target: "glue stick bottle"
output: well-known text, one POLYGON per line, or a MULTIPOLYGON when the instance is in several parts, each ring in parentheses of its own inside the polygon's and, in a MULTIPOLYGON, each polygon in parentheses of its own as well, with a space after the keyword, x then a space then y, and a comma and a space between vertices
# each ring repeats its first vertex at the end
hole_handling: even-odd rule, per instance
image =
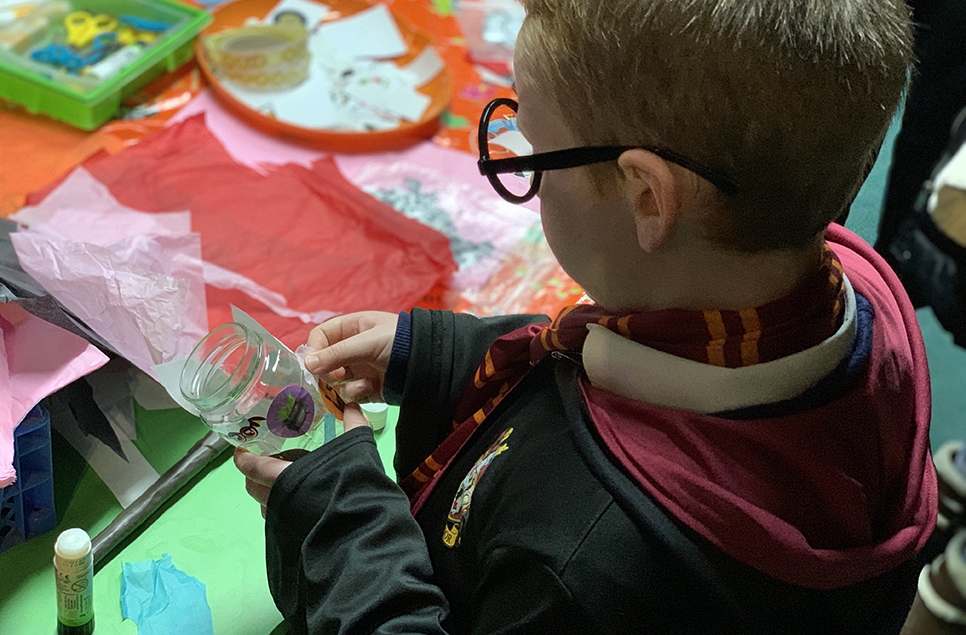
POLYGON ((92 544, 89 536, 83 529, 73 528, 64 531, 58 537, 54 547, 54 564, 56 577, 57 607, 58 618, 57 635, 91 635, 94 630, 93 596, 92 592, 93 572, 92 544))

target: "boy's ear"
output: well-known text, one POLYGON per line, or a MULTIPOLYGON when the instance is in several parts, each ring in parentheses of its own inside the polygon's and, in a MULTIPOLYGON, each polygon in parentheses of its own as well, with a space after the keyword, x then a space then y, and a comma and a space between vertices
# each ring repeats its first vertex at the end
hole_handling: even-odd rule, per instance
POLYGON ((649 151, 642 149, 633 149, 625 152, 618 159, 619 166, 625 176, 624 188, 634 207, 634 218, 639 246, 646 252, 651 253, 657 251, 666 241, 670 235, 678 216, 680 205, 676 178, 667 161, 649 151))

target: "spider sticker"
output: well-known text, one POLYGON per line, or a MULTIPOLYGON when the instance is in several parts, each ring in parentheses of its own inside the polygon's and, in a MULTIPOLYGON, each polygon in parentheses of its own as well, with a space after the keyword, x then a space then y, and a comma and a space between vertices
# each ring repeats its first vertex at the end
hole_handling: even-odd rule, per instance
POLYGON ((315 420, 315 405, 311 395, 307 389, 300 385, 293 384, 283 389, 273 400, 269 408, 266 419, 269 430, 278 437, 289 438, 301 436, 307 433, 315 420))

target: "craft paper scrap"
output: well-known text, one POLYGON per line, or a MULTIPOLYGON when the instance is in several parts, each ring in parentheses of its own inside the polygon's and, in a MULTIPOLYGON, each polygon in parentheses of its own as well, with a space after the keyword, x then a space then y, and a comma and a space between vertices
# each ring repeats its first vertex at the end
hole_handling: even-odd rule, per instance
POLYGON ((421 87, 429 82, 442 72, 446 65, 439 54, 433 46, 426 46, 420 54, 407 64, 402 67, 402 70, 408 74, 416 88, 421 87))
POLYGON ((399 57, 407 53, 408 48, 393 17, 385 5, 380 4, 369 9, 362 11, 340 20, 325 24, 318 29, 317 36, 344 57, 350 58, 383 59, 399 57))
POLYGON ((190 213, 186 211, 151 214, 145 214, 122 205, 116 200, 105 185, 96 179, 82 167, 74 169, 40 204, 25 206, 9 218, 21 224, 34 227, 47 223, 60 227, 63 231, 57 231, 53 234, 78 241, 104 245, 121 240, 146 234, 182 234, 191 232, 190 213))
POLYGON ((308 47, 312 64, 321 68, 334 77, 339 77, 342 73, 352 71, 356 63, 361 61, 370 62, 372 60, 364 60, 354 59, 346 55, 327 40, 317 33, 308 37, 308 47))
POLYGON ((335 316, 337 312, 323 310, 312 312, 297 311, 290 308, 284 296, 261 285, 242 275, 209 262, 203 263, 205 282, 217 288, 228 290, 232 289, 241 291, 250 297, 260 302, 281 317, 299 319, 302 323, 314 325, 335 316))
POLYGON ((117 357, 104 367, 84 378, 92 390, 93 399, 100 411, 127 437, 132 440, 137 440, 137 434, 133 395, 134 383, 133 376, 128 372, 130 363, 117 357))
POLYGON ((127 508, 159 478, 159 474, 117 424, 108 419, 126 458, 122 458, 108 446, 93 437, 84 434, 64 403, 59 411, 51 411, 51 424, 86 461, 114 495, 123 507, 127 508))
POLYGON ((39 204, 25 206, 9 217, 19 223, 28 225, 48 222, 53 214, 60 209, 76 207, 81 201, 85 207, 112 211, 117 209, 117 202, 104 184, 94 178, 84 168, 77 168, 68 175, 56 189, 52 190, 48 196, 39 204))
POLYGON ((205 125, 210 132, 221 144, 234 161, 265 176, 268 172, 268 167, 292 163, 308 169, 314 161, 326 155, 326 153, 299 145, 262 132, 251 126, 247 125, 226 110, 213 96, 208 88, 202 91, 170 120, 167 125, 174 125, 203 112, 205 125))
POLYGON ((506 257, 517 249, 529 230, 540 221, 530 209, 503 201, 479 174, 475 159, 467 153, 442 148, 431 142, 425 142, 403 152, 377 155, 347 155, 337 157, 337 164, 350 181, 409 217, 435 229, 447 236, 458 270, 449 281, 451 288, 462 291, 475 290, 485 285, 506 257))
POLYGON ((78 167, 39 204, 26 207, 16 214, 17 222, 29 224, 29 229, 9 236, 23 268, 56 299, 121 354, 143 370, 183 352, 183 336, 193 339, 207 331, 200 236, 190 233, 190 213, 184 212, 148 214, 120 205, 103 184, 78 167))
POLYGON ((237 85, 226 79, 223 83, 223 87, 229 91, 233 96, 249 108, 264 115, 274 116, 274 103, 279 94, 283 94, 292 89, 284 91, 262 92, 252 91, 237 85))
POLYGON ((85 436, 94 438, 107 446, 123 460, 128 460, 119 438, 118 429, 98 405, 94 395, 92 385, 88 380, 89 376, 82 381, 78 380, 58 391, 55 398, 65 403, 73 418, 71 419, 85 436))
POLYGON ((305 25, 307 29, 311 30, 332 10, 326 5, 309 0, 282 0, 274 6, 264 18, 263 23, 269 24, 274 23, 276 16, 280 13, 285 12, 289 12, 297 14, 305 20, 305 25))
POLYGON ((315 324, 335 314, 328 311, 306 312, 291 309, 283 296, 240 274, 201 260, 200 236, 190 233, 190 213, 145 213, 122 206, 85 169, 76 170, 41 204, 25 209, 17 220, 31 223, 29 235, 11 238, 39 282, 52 281, 46 288, 134 364, 146 372, 157 363, 188 355, 195 342, 208 331, 204 291, 204 282, 221 289, 239 290, 283 317, 300 319, 304 324, 315 324), (118 296, 117 284, 149 298, 144 304, 138 303, 136 294, 109 305, 107 315, 101 310, 105 300, 118 296), (65 198, 64 193, 77 190, 72 209, 57 207, 65 198), (79 264, 70 272, 58 274, 62 269, 70 269, 69 260, 98 260, 79 264), (115 267, 119 275, 116 285, 109 267, 115 267), (83 286, 99 292, 76 293, 83 286), (64 267, 54 267, 51 262, 64 262, 64 267), (68 282, 52 279, 67 276, 68 282), (89 204, 82 196, 93 198, 89 204))
POLYGON ((180 380, 185 364, 187 358, 169 361, 163 364, 156 365, 152 370, 153 374, 172 400, 186 411, 193 415, 200 416, 200 411, 192 404, 185 399, 180 389, 180 380))
MULTIPOLYGON (((101 154, 85 162, 84 168, 105 185, 121 204, 146 212, 190 209, 192 229, 201 235, 205 260, 222 269, 235 272, 284 297, 290 310, 314 316, 323 310, 343 312, 368 309, 396 311, 413 306, 454 269, 446 237, 399 214, 346 181, 329 158, 319 159, 308 170, 298 165, 281 165, 262 176, 236 163, 197 116, 154 133, 116 155, 101 154)), ((229 307, 234 304, 246 310, 289 346, 302 344, 310 327, 299 319, 282 317, 254 298, 234 289, 224 290, 206 285, 209 324, 216 325, 230 320, 229 307)), ((30 196, 31 205, 44 200, 45 190, 30 196)))
POLYGON ((337 128, 352 124, 346 120, 342 101, 329 77, 321 68, 313 67, 307 80, 295 88, 273 94, 271 107, 277 119, 306 128, 337 128))
POLYGON ((152 377, 133 367, 129 370, 133 384, 133 399, 139 406, 148 411, 173 409, 179 407, 178 403, 173 400, 162 385, 152 377))
POLYGON ((185 342, 194 334, 207 332, 204 299, 203 275, 200 258, 200 237, 196 234, 177 236, 146 236, 113 245, 114 249, 93 244, 53 238, 31 231, 14 233, 11 238, 24 270, 40 282, 49 293, 131 362, 146 372, 153 366, 185 351, 185 342))
POLYGON ((287 347, 252 317, 238 307, 232 306, 231 310, 233 321, 238 322, 263 339, 268 345, 277 347, 294 355, 294 351, 287 347))
POLYGON ((397 127, 400 117, 415 121, 422 117, 431 100, 428 96, 417 91, 414 82, 413 76, 391 62, 360 60, 348 61, 335 55, 320 56, 317 67, 331 78, 329 98, 342 112, 343 126, 352 129, 382 128, 384 123, 391 127, 397 127))
POLYGON ((346 119, 352 122, 351 126, 344 126, 341 128, 346 129, 364 131, 374 131, 389 130, 397 128, 399 124, 399 119, 388 113, 382 113, 354 99, 347 104, 345 109, 346 115, 346 119))
POLYGON ((211 610, 206 597, 206 587, 200 580, 177 569, 170 554, 166 553, 158 560, 149 560, 137 562, 126 562, 122 564, 121 600, 122 617, 136 622, 139 635, 170 635, 175 634, 214 635, 211 610))
POLYGON ((414 122, 419 120, 432 101, 430 97, 415 90, 408 78, 392 64, 383 64, 381 68, 372 68, 355 74, 346 81, 345 90, 349 95, 377 111, 414 122))
POLYGON ((46 224, 37 227, 38 231, 45 232, 52 228, 59 228, 49 235, 66 237, 75 242, 84 242, 101 245, 108 245, 120 241, 131 240, 150 235, 177 236, 191 233, 190 212, 174 212, 150 214, 119 208, 106 213, 92 210, 88 205, 82 209, 77 207, 57 209, 46 224))
POLYGON ((0 489, 12 483, 16 476, 13 469, 13 438, 15 429, 30 410, 42 399, 107 363, 108 358, 87 341, 58 327, 41 320, 14 303, 0 303, 0 489))

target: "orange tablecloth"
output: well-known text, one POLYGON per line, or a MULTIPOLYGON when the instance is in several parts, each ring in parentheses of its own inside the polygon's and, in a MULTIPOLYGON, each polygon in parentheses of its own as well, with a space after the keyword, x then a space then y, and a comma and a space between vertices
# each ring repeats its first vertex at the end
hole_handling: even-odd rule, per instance
MULTIPOLYGON (((192 62, 173 75, 159 79, 128 101, 140 107, 131 110, 132 119, 116 119, 94 132, 81 131, 42 116, 33 116, 10 104, 0 109, 0 215, 7 217, 23 205, 26 194, 43 186, 59 175, 71 169, 99 150, 115 153, 149 133, 158 129, 204 85, 204 80, 192 62)), ((386 4, 412 26, 430 35, 453 75, 456 91, 440 131, 433 140, 441 146, 475 152, 474 138, 479 112, 493 96, 511 94, 510 89, 483 82, 471 63, 467 60, 458 23, 452 15, 440 15, 430 0, 388 0, 386 4)))
MULTIPOLYGON (((12 105, 0 106, 0 216, 8 216, 23 206, 27 194, 43 187, 101 150, 114 154, 160 128, 205 85, 204 79, 193 62, 178 71, 158 79, 129 100, 121 116, 93 132, 84 132, 44 117, 31 115, 12 105)), ((465 54, 464 40, 458 23, 453 16, 437 10, 433 0, 384 0, 393 12, 418 30, 430 35, 453 76, 455 89, 451 104, 433 141, 444 147, 476 153, 476 130, 479 113, 493 97, 513 95, 510 88, 485 82, 465 54)), ((553 313, 559 307, 577 301, 582 291, 555 265, 541 275, 542 285, 529 281, 532 297, 525 310, 553 313)), ((460 297, 439 287, 424 300, 423 306, 473 310, 460 297)), ((511 258, 494 277, 491 294, 500 294, 513 285, 521 262, 511 258)))

